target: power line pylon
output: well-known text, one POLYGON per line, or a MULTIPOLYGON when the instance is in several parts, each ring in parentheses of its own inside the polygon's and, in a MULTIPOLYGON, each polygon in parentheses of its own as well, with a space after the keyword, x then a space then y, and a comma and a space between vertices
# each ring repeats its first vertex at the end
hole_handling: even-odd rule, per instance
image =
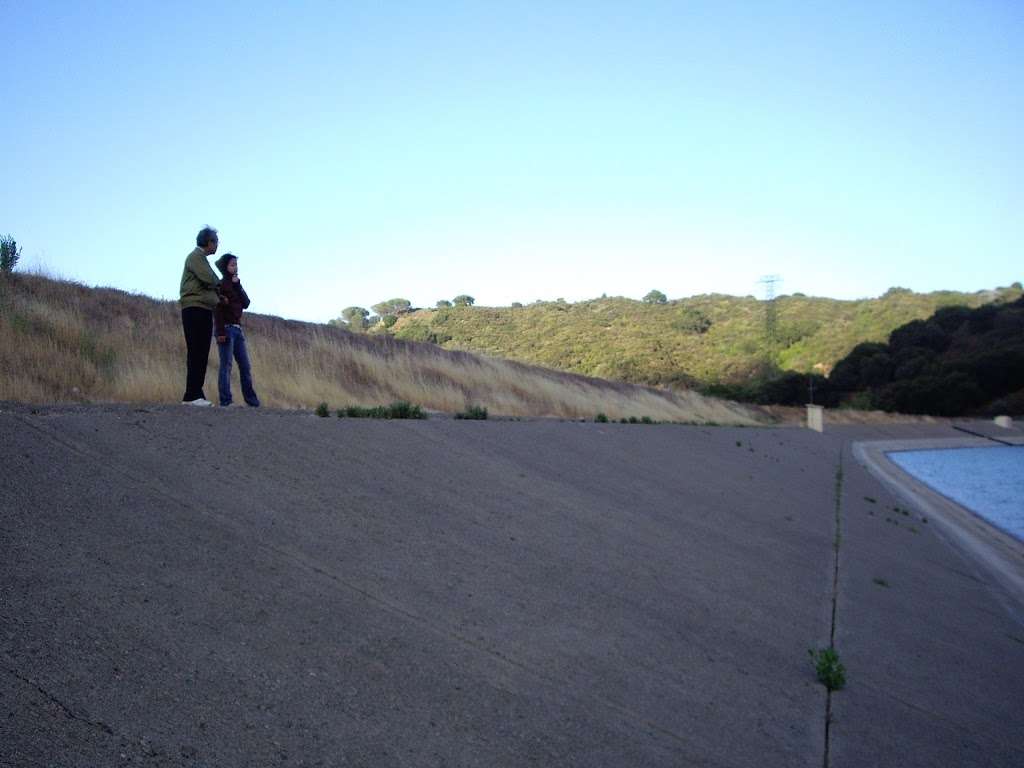
POLYGON ((775 343, 777 337, 777 312, 775 288, 776 284, 782 282, 782 277, 778 275, 767 275, 759 278, 758 283, 764 285, 765 319, 765 333, 768 340, 775 343))

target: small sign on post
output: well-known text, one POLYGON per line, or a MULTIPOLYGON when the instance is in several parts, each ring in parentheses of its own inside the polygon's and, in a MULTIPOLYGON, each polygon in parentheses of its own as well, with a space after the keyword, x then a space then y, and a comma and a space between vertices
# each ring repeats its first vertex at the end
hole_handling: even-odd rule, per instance
POLYGON ((823 432, 824 424, 824 407, 819 405, 807 404, 807 428, 811 429, 820 433, 823 432))

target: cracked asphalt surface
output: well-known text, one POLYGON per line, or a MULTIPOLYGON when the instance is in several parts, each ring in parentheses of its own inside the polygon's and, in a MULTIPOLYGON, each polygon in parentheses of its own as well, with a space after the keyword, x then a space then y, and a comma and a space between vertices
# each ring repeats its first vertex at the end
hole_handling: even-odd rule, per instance
POLYGON ((849 456, 851 440, 926 437, 949 432, 943 426, 845 427, 821 435, 804 430, 527 422, 338 420, 288 412, 117 406, 39 408, 7 405, 0 418, 0 766, 681 766, 1024 765, 1024 628, 1005 605, 1015 600, 917 516, 896 511, 901 505, 849 456), (848 688, 833 694, 829 752, 825 754, 826 691, 815 681, 807 649, 827 645, 831 627, 837 460, 844 450, 836 643, 847 670, 848 688))

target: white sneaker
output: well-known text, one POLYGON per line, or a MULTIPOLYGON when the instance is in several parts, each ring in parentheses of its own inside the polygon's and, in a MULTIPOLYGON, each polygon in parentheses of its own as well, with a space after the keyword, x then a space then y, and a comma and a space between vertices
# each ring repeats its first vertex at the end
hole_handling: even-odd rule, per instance
POLYGON ((202 398, 198 398, 190 401, 182 401, 183 406, 184 405, 201 406, 206 407, 213 406, 212 402, 206 399, 202 398))

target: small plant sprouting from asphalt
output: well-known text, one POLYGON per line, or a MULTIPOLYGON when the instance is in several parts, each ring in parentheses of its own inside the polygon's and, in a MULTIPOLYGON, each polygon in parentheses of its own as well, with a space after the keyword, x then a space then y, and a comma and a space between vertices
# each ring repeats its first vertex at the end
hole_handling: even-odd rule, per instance
POLYGON ((608 423, 608 419, 607 415, 602 412, 600 412, 595 415, 594 422, 597 423, 608 423))
POLYGON ((364 418, 387 419, 425 419, 426 415, 420 405, 413 405, 405 401, 396 401, 386 406, 382 405, 373 407, 349 406, 338 410, 336 414, 338 418, 364 418))
POLYGON ((486 407, 478 406, 469 406, 464 412, 456 413, 454 419, 473 420, 488 420, 488 411, 486 407))
POLYGON ((887 580, 879 577, 872 578, 872 580, 876 585, 887 588, 890 586, 887 580))
POLYGON ((839 659, 838 652, 832 647, 818 650, 809 649, 808 652, 814 664, 817 678, 830 692, 842 689, 845 685, 846 680, 845 673, 845 668, 839 659))
POLYGON ((329 410, 328 406, 326 402, 322 402, 315 408, 315 414, 319 417, 327 417, 329 414, 329 410))

